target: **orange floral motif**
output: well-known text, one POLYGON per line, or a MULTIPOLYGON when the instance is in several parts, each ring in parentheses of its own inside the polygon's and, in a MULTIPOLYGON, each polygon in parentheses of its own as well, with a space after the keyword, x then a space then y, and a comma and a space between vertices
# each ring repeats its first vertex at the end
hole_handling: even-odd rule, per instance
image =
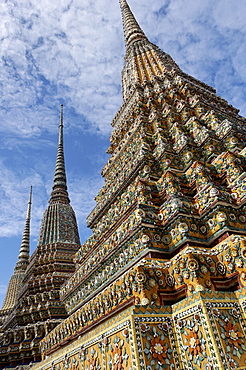
POLYGON ((89 360, 89 370, 96 370, 96 364, 97 366, 96 362, 96 358, 95 360, 92 356, 89 360))
POLYGON ((167 358, 167 353, 166 355, 167 348, 165 345, 164 341, 159 339, 160 338, 153 338, 151 341, 151 345, 152 345, 150 349, 152 353, 154 358, 159 359, 157 360, 163 363, 164 363, 164 359, 167 358))
POLYGON ((195 356, 200 352, 201 352, 201 344, 199 339, 197 333, 193 332, 194 331, 189 330, 189 334, 186 337, 186 338, 188 341, 188 348, 190 353, 195 356))
POLYGON ((122 349, 118 347, 118 344, 115 344, 112 351, 112 360, 113 370, 120 370, 124 369, 122 365, 123 361, 122 354, 122 349))
POLYGON ((228 361, 231 369, 236 369, 237 368, 237 364, 231 357, 228 361))
MULTIPOLYGON (((72 370, 77 370, 78 368, 78 363, 74 363, 76 364, 72 364, 71 369, 72 370)), ((94 370, 94 368, 92 369, 94 370)), ((96 369, 96 368, 95 367, 95 369, 96 369)))
POLYGON ((237 347, 240 347, 242 343, 241 336, 242 338, 242 334, 238 331, 238 329, 236 325, 233 325, 229 322, 228 322, 225 327, 225 335, 228 339, 229 343, 230 344, 237 347))
POLYGON ((92 349, 91 356, 88 361, 88 370, 97 370, 98 368, 98 363, 97 359, 98 360, 97 356, 98 356, 96 352, 93 350, 92 349))

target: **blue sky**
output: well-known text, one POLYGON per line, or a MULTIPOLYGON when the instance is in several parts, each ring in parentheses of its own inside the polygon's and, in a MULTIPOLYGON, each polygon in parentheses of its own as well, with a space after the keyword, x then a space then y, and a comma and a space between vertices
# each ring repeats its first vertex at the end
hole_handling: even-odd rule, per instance
MULTIPOLYGON (((3 299, 6 287, 16 262, 23 231, 30 185, 33 185, 33 200, 31 234, 31 251, 36 247, 40 224, 51 190, 55 163, 60 102, 64 104, 65 144, 65 153, 69 193, 72 205, 76 212, 82 243, 90 234, 84 220, 94 206, 94 198, 103 183, 100 172, 107 159, 105 152, 108 146, 111 128, 110 123, 121 103, 121 71, 124 59, 124 44, 120 12, 117 0, 41 0, 6 0, 1 2, 0 13, 1 60, 0 73, 0 195, 0 253, 1 259, 0 282, 0 305, 3 299)), ((128 0, 136 17, 149 39, 171 55, 184 72, 188 73, 217 89, 218 94, 240 109, 242 115, 246 116, 246 49, 245 0, 128 0)))

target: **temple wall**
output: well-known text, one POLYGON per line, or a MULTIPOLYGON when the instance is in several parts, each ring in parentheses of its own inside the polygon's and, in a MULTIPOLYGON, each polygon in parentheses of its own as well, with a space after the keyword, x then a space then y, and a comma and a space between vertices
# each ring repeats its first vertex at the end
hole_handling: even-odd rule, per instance
POLYGON ((61 348, 33 367, 32 370, 118 370, 122 369, 127 370, 143 369, 148 370, 156 369, 179 370, 246 369, 246 354, 245 350, 246 340, 246 309, 245 288, 234 292, 197 292, 173 306, 133 306, 128 308, 86 333, 70 344, 61 348))

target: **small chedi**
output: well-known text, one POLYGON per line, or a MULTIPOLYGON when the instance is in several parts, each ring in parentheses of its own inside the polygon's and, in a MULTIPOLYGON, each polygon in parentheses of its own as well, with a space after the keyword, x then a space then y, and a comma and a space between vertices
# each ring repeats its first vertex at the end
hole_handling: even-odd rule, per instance
POLYGON ((75 263, 73 259, 76 252, 81 248, 75 215, 70 203, 67 190, 63 145, 63 114, 61 105, 58 147, 56 164, 52 191, 48 206, 43 217, 39 238, 38 245, 33 255, 29 259, 31 192, 28 207, 25 227, 19 255, 14 272, 10 280, 2 309, 0 313, 0 368, 11 367, 16 367, 17 365, 33 363, 41 360, 41 355, 39 345, 40 340, 64 319, 68 316, 64 303, 60 299, 59 289, 75 270, 75 263))
POLYGON ((36 370, 199 370, 246 369, 246 176, 245 119, 239 115, 237 110, 216 94, 213 88, 184 73, 169 55, 150 42, 140 27, 125 0, 120 0, 125 35, 126 53, 122 76, 123 103, 112 122, 113 129, 108 150, 110 158, 102 170, 105 184, 96 197, 96 206, 87 219, 93 235, 80 247, 75 218, 67 195, 62 139, 62 123, 60 129, 55 178, 49 206, 44 216, 38 247, 29 261, 28 236, 28 224, 30 216, 30 201, 24 235, 19 257, 14 274, 11 278, 5 302, 1 312, 0 367, 31 367, 36 370))

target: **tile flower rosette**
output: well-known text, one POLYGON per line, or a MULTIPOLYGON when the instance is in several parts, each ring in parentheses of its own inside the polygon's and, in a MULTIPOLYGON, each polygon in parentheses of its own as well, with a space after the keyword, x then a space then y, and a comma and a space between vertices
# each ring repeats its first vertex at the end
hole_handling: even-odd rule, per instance
POLYGON ((208 348, 206 339, 206 335, 204 331, 199 313, 195 313, 194 315, 187 318, 181 319, 176 322, 178 334, 178 338, 182 343, 183 354, 182 357, 186 360, 187 364, 187 370, 197 370, 204 369, 208 370, 212 369, 211 359, 208 353, 208 348))
POLYGON ((246 365, 246 344, 245 331, 246 327, 241 323, 240 319, 240 315, 237 309, 233 308, 228 310, 219 310, 217 307, 212 310, 213 317, 215 321, 216 327, 218 331, 221 344, 225 354, 229 369, 233 369, 242 368, 241 366, 244 365, 243 367, 244 369, 246 365))
POLYGON ((89 351, 88 355, 86 356, 87 360, 87 363, 85 367, 85 370, 101 370, 101 368, 99 356, 97 351, 93 348, 92 347, 89 351))
POLYGON ((116 333, 118 334, 108 339, 107 363, 108 367, 111 370, 125 370, 127 369, 132 370, 131 365, 129 368, 129 361, 130 357, 129 350, 130 352, 129 341, 129 333, 127 328, 125 328, 122 332, 116 333))
POLYGON ((139 327, 141 333, 144 357, 145 357, 146 370, 151 370, 153 369, 160 370, 164 369, 173 370, 175 369, 173 355, 173 350, 170 345, 169 328, 169 324, 165 322, 157 323, 153 325, 152 323, 145 323, 141 322, 139 327))

